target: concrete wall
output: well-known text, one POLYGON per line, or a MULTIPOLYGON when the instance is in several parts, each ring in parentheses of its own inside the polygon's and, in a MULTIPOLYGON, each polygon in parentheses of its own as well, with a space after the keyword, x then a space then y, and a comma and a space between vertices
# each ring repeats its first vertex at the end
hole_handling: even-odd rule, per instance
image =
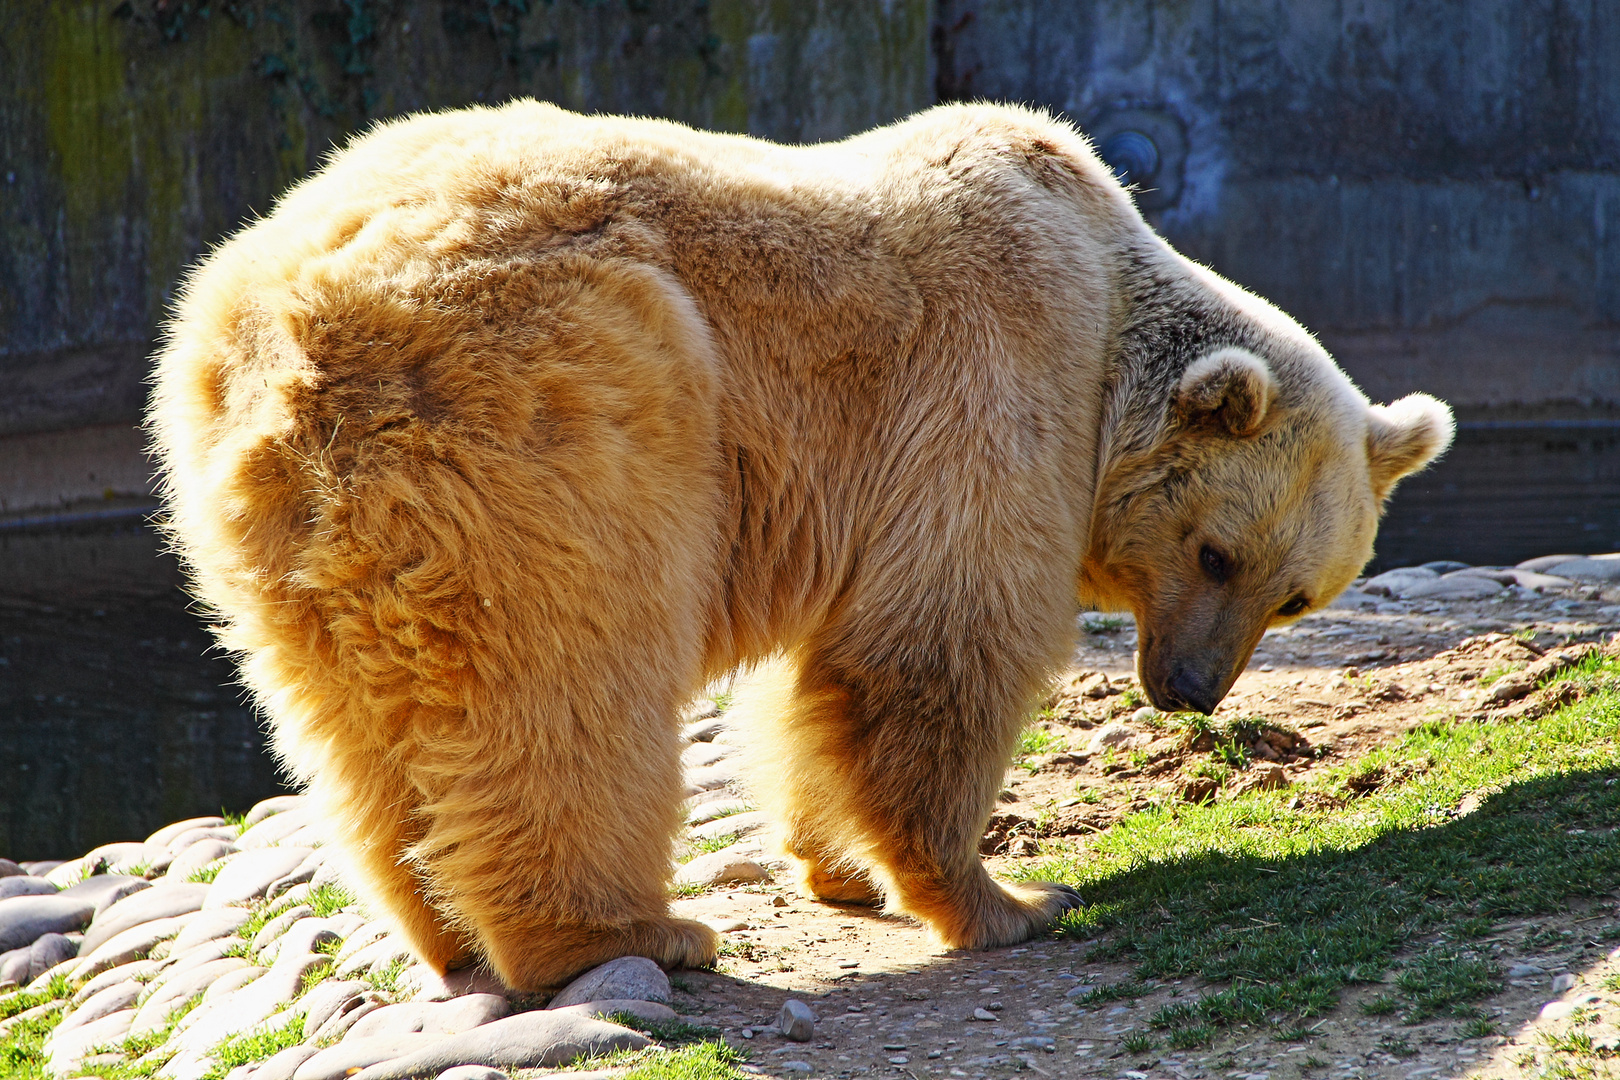
POLYGON ((526 3, 515 0, 236 0, 45 0, 0 6, 0 437, 135 420, 139 412, 147 354, 182 267, 316 165, 329 148, 377 117, 532 94, 575 109, 664 115, 706 127, 796 141, 835 137, 907 114, 932 103, 928 0, 714 0, 526 3))
POLYGON ((1463 406, 1465 415, 1541 412, 1620 405, 1620 6, 1536 0, 946 0, 940 16, 938 79, 944 95, 1025 101, 1065 111, 1085 127, 1106 127, 1123 110, 1156 115, 1185 139, 1185 158, 1166 180, 1180 188, 1178 198, 1150 215, 1176 246, 1275 301, 1318 332, 1362 385, 1382 399, 1421 387, 1463 406))
POLYGON ((1140 127, 1156 138, 1165 161, 1141 195, 1150 216, 1177 246, 1279 303, 1316 331, 1375 398, 1426 388, 1454 402, 1468 422, 1620 424, 1620 6, 1543 0, 547 0, 47 0, 0 6, 0 515, 143 491, 137 437, 108 430, 138 417, 149 350, 181 269, 368 122, 402 112, 533 94, 579 109, 666 115, 703 126, 796 141, 838 137, 954 96, 1018 100, 1060 109, 1098 136, 1140 127), (49 466, 67 431, 73 459, 49 466))

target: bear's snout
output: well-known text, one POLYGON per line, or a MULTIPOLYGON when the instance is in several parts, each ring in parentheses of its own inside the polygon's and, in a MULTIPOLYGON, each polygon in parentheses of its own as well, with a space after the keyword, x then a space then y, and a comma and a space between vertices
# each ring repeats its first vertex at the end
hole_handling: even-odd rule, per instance
POLYGON ((1192 710, 1207 715, 1212 713, 1221 699, 1218 683, 1206 676, 1187 667, 1178 667, 1168 681, 1166 689, 1173 700, 1167 702, 1176 711, 1192 710))

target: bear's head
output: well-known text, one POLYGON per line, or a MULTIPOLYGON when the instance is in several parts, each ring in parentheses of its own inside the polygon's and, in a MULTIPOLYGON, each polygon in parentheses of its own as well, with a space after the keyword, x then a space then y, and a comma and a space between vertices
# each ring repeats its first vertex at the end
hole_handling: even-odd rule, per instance
POLYGON ((1284 350, 1270 362, 1248 349, 1230 346, 1209 349, 1160 386, 1158 422, 1133 432, 1134 442, 1100 477, 1092 540, 1082 571, 1082 596, 1096 604, 1133 611, 1139 631, 1138 676, 1153 705, 1162 710, 1211 712, 1226 694, 1267 629, 1325 606, 1354 579, 1369 558, 1382 505, 1400 478, 1426 465, 1449 444, 1454 428, 1448 407, 1419 393, 1387 406, 1371 405, 1315 343, 1284 350))

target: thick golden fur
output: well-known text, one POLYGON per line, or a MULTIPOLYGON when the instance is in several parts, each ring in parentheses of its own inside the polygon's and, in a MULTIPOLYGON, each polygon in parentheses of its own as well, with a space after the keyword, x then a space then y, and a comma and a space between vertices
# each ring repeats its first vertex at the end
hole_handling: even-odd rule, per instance
POLYGON ((1072 128, 1019 109, 950 106, 836 145, 790 148, 653 121, 589 118, 526 102, 397 121, 365 135, 192 274, 160 358, 151 425, 164 469, 173 535, 274 728, 276 748, 321 801, 371 897, 439 970, 484 957, 512 987, 545 988, 610 957, 640 953, 672 966, 712 961, 714 934, 667 912, 671 841, 681 819, 677 710, 710 680, 742 663, 757 666, 737 711, 754 719, 753 782, 813 889, 837 898, 879 895, 959 947, 1026 939, 1078 899, 1062 886, 996 884, 975 849, 1030 701, 1069 649, 1077 600, 1123 602, 1153 628, 1202 595, 1177 521, 1213 521, 1234 548, 1257 551, 1226 663, 1271 620, 1278 595, 1306 580, 1323 603, 1360 568, 1388 484, 1443 446, 1441 406, 1393 414, 1384 427, 1315 343, 1281 314, 1179 258, 1157 239, 1072 128))

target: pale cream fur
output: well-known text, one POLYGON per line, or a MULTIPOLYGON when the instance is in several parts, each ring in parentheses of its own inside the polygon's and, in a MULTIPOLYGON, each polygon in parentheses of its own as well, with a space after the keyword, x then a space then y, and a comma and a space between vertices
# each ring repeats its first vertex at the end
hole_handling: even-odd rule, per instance
POLYGON ((162 462, 173 536, 274 730, 276 750, 322 804, 370 899, 438 970, 483 958, 512 986, 536 990, 616 955, 643 954, 669 966, 711 962, 715 935, 667 912, 671 841, 682 816, 676 711, 708 681, 741 664, 758 666, 737 710, 756 721, 753 785, 822 895, 883 898, 959 947, 1007 944, 1035 934, 1078 898, 1059 885, 1002 886, 985 873, 975 847, 1031 700, 1069 649, 1077 602, 1129 601, 1150 632, 1166 595, 1186 593, 1186 539, 1150 513, 1171 447, 1209 471, 1197 515, 1259 551, 1242 638, 1270 623, 1278 591, 1305 579, 1324 603, 1367 558, 1378 501, 1434 440, 1370 436, 1422 427, 1408 409, 1379 420, 1316 345, 1283 315, 1179 258, 1156 238, 1074 129, 1034 112, 986 106, 946 107, 838 144, 790 148, 653 121, 580 116, 525 101, 387 123, 354 143, 191 274, 160 358, 150 424, 162 462), (1130 360, 1158 298, 1204 305, 1243 332, 1216 345, 1266 354, 1212 365, 1219 387, 1130 360), (1284 451, 1265 445, 1279 430, 1303 433, 1284 451))

